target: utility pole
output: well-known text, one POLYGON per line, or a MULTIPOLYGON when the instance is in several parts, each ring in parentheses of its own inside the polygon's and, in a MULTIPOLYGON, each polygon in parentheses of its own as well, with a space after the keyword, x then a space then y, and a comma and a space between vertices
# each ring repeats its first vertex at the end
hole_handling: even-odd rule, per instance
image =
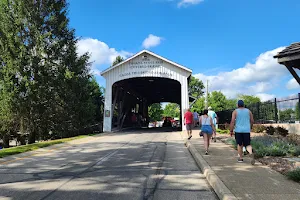
POLYGON ((208 109, 208 79, 207 81, 206 90, 205 103, 205 109, 208 109))

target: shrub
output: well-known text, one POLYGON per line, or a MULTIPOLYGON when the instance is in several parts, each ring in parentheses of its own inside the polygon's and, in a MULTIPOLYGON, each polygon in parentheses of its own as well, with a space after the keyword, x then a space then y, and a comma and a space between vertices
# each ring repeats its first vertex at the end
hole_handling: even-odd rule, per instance
POLYGON ((224 142, 227 144, 232 146, 236 149, 237 149, 237 145, 235 139, 233 138, 229 138, 224 142))
POLYGON ((218 128, 221 130, 229 130, 230 128, 230 124, 218 124, 218 128))
POLYGON ((229 134, 231 132, 229 130, 225 130, 217 129, 217 132, 220 134, 229 134))
POLYGON ((263 133, 266 129, 266 127, 265 126, 256 124, 257 125, 253 125, 252 131, 256 133, 263 133))
POLYGON ((286 174, 288 177, 289 178, 292 180, 299 182, 300 182, 300 167, 296 168, 296 169, 291 171, 286 174))
POLYGON ((268 148, 267 149, 267 153, 266 151, 267 155, 265 156, 275 156, 273 157, 280 156, 286 156, 288 151, 287 151, 284 149, 282 149, 278 146, 272 146, 268 148))
MULTIPOLYGON (((260 158, 266 156, 275 156, 273 157, 290 155, 295 156, 299 156, 300 154, 300 146, 292 143, 290 143, 286 140, 284 140, 270 136, 260 136, 252 138, 251 143, 256 158, 260 158)), ((224 142, 227 144, 231 145, 236 149, 237 149, 237 145, 234 138, 229 138, 224 142)))
POLYGON ((276 139, 276 138, 269 136, 257 136, 259 137, 255 137, 251 139, 251 143, 252 145, 256 145, 257 142, 257 145, 265 146, 269 146, 273 143, 279 139, 276 139))
POLYGON ((254 153, 255 157, 256 158, 261 158, 267 155, 268 154, 266 149, 265 148, 262 148, 258 149, 253 149, 253 150, 255 154, 254 153))
POLYGON ((300 135, 294 134, 289 134, 287 137, 287 141, 290 143, 297 145, 300 145, 300 135))
POLYGON ((272 144, 273 140, 271 137, 256 137, 252 139, 251 144, 255 153, 255 157, 258 158, 263 157, 268 155, 269 150, 266 148, 272 144))
POLYGON ((290 148, 290 151, 289 151, 292 156, 300 156, 300 146, 294 146, 290 148))
POLYGON ((286 137, 288 134, 288 130, 282 127, 277 127, 275 131, 275 133, 284 137, 286 137))
POLYGON ((262 136, 260 137, 255 137, 251 142, 252 145, 255 152, 256 157, 258 158, 266 156, 285 156, 288 154, 294 155, 298 154, 298 147, 285 141, 269 136, 262 136))
POLYGON ((225 124, 218 124, 218 129, 223 130, 227 129, 225 128, 225 124))
POLYGON ((275 128, 273 126, 270 126, 266 127, 266 133, 269 135, 274 135, 275 131, 275 128))

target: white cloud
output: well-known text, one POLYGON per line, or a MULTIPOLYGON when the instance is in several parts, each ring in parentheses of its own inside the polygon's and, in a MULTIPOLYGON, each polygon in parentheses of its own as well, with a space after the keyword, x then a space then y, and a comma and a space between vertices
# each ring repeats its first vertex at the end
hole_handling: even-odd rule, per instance
POLYGON ((255 83, 255 85, 251 85, 248 87, 247 88, 250 92, 251 93, 262 93, 269 90, 273 88, 273 87, 272 83, 268 82, 259 82, 255 83))
POLYGON ((132 53, 124 51, 118 51, 114 48, 111 48, 105 43, 96 39, 89 38, 85 38, 78 41, 77 46, 78 44, 78 48, 77 50, 80 55, 85 54, 83 53, 89 52, 91 56, 89 61, 93 62, 93 64, 91 70, 92 74, 100 75, 100 71, 103 70, 102 64, 103 65, 110 65, 114 61, 116 57, 120 55, 124 58, 126 58, 132 55, 132 53))
POLYGON ((294 77, 293 79, 289 80, 287 84, 286 83, 286 88, 290 90, 295 89, 300 89, 300 86, 294 77))
POLYGON ((161 42, 163 38, 162 38, 158 36, 152 35, 154 34, 149 34, 149 35, 143 42, 142 46, 147 49, 151 48, 152 47, 158 46, 161 42))
POLYGON ((285 48, 281 47, 276 49, 263 53, 257 57, 255 63, 246 63, 244 67, 240 68, 227 72, 221 72, 214 76, 207 76, 203 74, 197 74, 194 76, 205 82, 209 79, 209 90, 212 91, 216 90, 221 91, 229 98, 235 98, 239 94, 248 94, 260 96, 264 100, 265 100, 274 96, 270 94, 265 93, 273 88, 274 88, 282 76, 289 74, 288 70, 283 66, 277 63, 277 60, 272 57, 279 52, 285 48))
POLYGON ((182 0, 178 3, 178 7, 186 7, 190 5, 195 5, 200 3, 204 1, 205 0, 182 0))
POLYGON ((257 93, 259 94, 254 95, 260 98, 262 102, 263 100, 263 102, 266 101, 275 99, 276 96, 271 94, 261 93, 257 93))

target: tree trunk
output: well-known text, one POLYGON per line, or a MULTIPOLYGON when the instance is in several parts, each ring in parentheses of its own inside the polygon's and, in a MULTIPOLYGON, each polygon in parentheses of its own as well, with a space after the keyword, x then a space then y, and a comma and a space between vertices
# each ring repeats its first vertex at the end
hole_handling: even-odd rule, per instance
POLYGON ((36 132, 34 129, 29 135, 28 144, 32 144, 35 143, 36 139, 36 132))
POLYGON ((21 136, 19 141, 20 143, 20 145, 26 145, 26 141, 24 136, 21 136))
POLYGON ((5 134, 4 133, 3 140, 3 147, 5 148, 9 148, 9 135, 5 134))

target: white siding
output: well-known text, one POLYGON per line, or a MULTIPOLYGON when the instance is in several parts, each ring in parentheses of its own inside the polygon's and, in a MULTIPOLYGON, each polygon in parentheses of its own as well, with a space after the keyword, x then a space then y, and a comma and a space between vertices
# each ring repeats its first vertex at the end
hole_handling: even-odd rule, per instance
MULTIPOLYGON (((117 67, 110 70, 103 74, 106 80, 105 105, 105 110, 110 110, 110 117, 104 117, 104 132, 111 132, 112 108, 112 85, 116 82, 127 79, 139 77, 156 77, 169 78, 178 81, 181 85, 182 116, 184 115, 183 111, 189 107, 188 88, 187 78, 191 75, 191 72, 178 67, 158 58, 147 53, 144 53, 128 61, 117 67), (147 59, 145 61, 144 55, 147 55, 147 59)), ((182 128, 185 130, 185 127, 182 128)))

